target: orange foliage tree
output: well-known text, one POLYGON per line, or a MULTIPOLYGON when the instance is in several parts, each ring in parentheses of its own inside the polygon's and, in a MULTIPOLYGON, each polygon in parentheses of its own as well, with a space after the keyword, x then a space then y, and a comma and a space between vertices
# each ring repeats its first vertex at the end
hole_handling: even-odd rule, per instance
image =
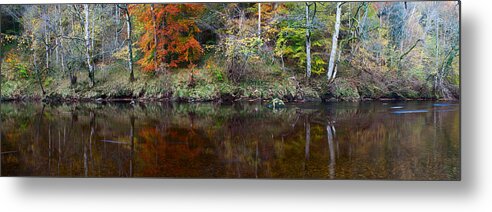
POLYGON ((144 23, 144 33, 138 42, 139 45, 144 54, 138 62, 142 66, 145 71, 154 71, 159 69, 161 64, 165 64, 169 67, 173 68, 185 66, 193 66, 199 60, 203 53, 203 49, 195 37, 200 31, 195 21, 200 16, 204 9, 203 4, 154 4, 150 5, 146 4, 140 4, 131 6, 132 13, 138 21, 144 23))

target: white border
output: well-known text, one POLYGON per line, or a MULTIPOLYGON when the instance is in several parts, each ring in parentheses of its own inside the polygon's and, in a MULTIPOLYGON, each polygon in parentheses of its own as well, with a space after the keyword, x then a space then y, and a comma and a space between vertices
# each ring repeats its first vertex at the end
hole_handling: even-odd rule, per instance
MULTIPOLYGON (((59 179, 25 178, 0 178, 0 211, 85 211, 130 211, 134 212, 147 211, 225 211, 229 212, 244 211, 252 212, 263 211, 300 211, 304 212, 319 211, 407 211, 411 212, 430 211, 460 211, 492 211, 492 140, 490 127, 492 120, 492 53, 492 31, 491 27, 492 1, 480 0, 462 0, 462 115, 462 182, 411 182, 389 181, 286 181, 264 180, 146 180, 124 179, 59 179)), ((2 4, 21 3, 43 3, 47 1, 1 0, 2 4)), ((99 0, 86 2, 98 3, 102 2, 115 3, 115 1, 99 0)), ((67 3, 67 1, 50 1, 50 3, 67 3)))

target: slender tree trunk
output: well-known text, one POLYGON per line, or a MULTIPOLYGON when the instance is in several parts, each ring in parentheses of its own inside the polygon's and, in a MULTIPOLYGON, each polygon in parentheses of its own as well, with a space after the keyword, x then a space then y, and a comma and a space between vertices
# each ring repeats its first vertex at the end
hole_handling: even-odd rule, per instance
MULTIPOLYGON (((60 59, 59 50, 60 36, 56 34, 59 34, 59 32, 57 33, 55 33, 55 52, 56 58, 55 56, 56 66, 59 67, 60 67, 60 63, 59 65, 60 59)), ((59 9, 60 5, 57 5, 56 8, 56 10, 58 14, 57 19, 59 24, 61 18, 60 7, 59 9)), ((55 20, 54 19, 55 24, 54 25, 56 26, 57 21, 55 20)), ((55 28, 54 26, 53 28, 55 28)))
POLYGON ((328 66, 327 77, 328 81, 330 81, 334 80, 334 74, 335 61, 337 50, 339 32, 340 26, 341 6, 342 2, 338 2, 337 4, 336 13, 336 18, 335 27, 332 39, 332 47, 328 66))
POLYGON ((118 34, 119 20, 120 16, 119 18, 119 9, 117 3, 115 6, 115 35, 114 44, 114 48, 118 47, 118 34))
POLYGON ((311 75, 311 46, 310 27, 309 13, 310 13, 309 9, 310 5, 307 3, 305 3, 306 21, 306 77, 309 79, 311 75))
POLYGON ((90 87, 92 87, 95 85, 94 72, 94 67, 91 55, 91 43, 89 27, 89 18, 90 20, 89 11, 89 6, 88 4, 84 4, 85 21, 84 24, 85 37, 85 41, 86 53, 85 51, 86 57, 86 61, 89 68, 90 87))
POLYGON ((434 91, 436 98, 442 97, 441 96, 441 86, 442 88, 441 70, 439 65, 439 61, 440 57, 439 53, 440 48, 439 43, 439 16, 436 11, 435 23, 436 35, 436 52, 435 65, 437 70, 436 73, 434 83, 434 91))
POLYGON ((261 3, 258 3, 258 21, 257 25, 258 25, 257 33, 259 38, 261 38, 261 3))
POLYGON ((283 52, 280 57, 281 58, 282 70, 283 71, 285 71, 285 63, 283 55, 283 52))
POLYGON ((46 64, 46 69, 49 69, 49 52, 50 48, 49 44, 49 40, 48 23, 49 25, 47 10, 47 6, 46 4, 43 8, 43 12, 45 17, 44 27, 45 45, 45 55, 46 59, 45 66, 46 64))
MULTIPOLYGON (((65 59, 63 41, 61 37, 59 41, 60 47, 60 55, 62 72, 65 74, 65 59)), ((59 23, 59 32, 61 36, 64 36, 64 31, 62 23, 62 16, 61 9, 61 5, 58 7, 59 11, 59 16, 60 14, 59 23)))
MULTIPOLYGON (((383 59, 382 56, 383 58, 382 52, 383 54, 383 47, 380 47, 378 54, 378 63, 380 70, 381 73, 382 71, 382 63, 383 59)), ((379 17, 379 28, 383 27, 382 26, 382 14, 380 14, 379 17)), ((378 30, 378 35, 379 39, 382 39, 381 30, 378 30)))
POLYGON ((128 5, 126 5, 124 9, 125 14, 126 18, 127 26, 127 33, 128 51, 128 63, 129 67, 130 75, 129 81, 132 82, 134 81, 133 61, 132 40, 131 37, 132 33, 132 29, 131 19, 128 8, 128 5))
POLYGON ((153 54, 154 62, 154 67, 156 71, 161 71, 159 70, 157 54, 158 48, 158 38, 157 31, 156 18, 154 4, 151 4, 151 11, 153 27, 154 33, 153 32, 154 38, 154 50, 153 54))
POLYGON ((341 54, 341 49, 339 49, 337 54, 337 58, 335 64, 334 71, 333 69, 332 82, 335 79, 338 71, 338 65, 340 60, 341 54))
POLYGON ((41 78, 41 74, 38 66, 37 63, 36 53, 33 53, 33 63, 36 74, 36 76, 37 80, 42 92, 43 96, 45 95, 45 91, 43 86, 41 78))
POLYGON ((95 9, 97 8, 94 4, 92 13, 91 34, 91 47, 92 51, 91 53, 91 57, 93 57, 94 51, 95 47, 94 49, 95 32, 95 12, 96 14, 95 9))

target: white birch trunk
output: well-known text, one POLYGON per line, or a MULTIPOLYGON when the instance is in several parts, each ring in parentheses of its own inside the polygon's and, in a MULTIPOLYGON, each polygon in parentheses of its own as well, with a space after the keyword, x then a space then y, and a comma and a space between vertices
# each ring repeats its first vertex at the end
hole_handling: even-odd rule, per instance
POLYGON ((95 83, 94 82, 94 68, 92 63, 91 50, 91 44, 89 26, 89 18, 90 20, 89 11, 89 6, 88 4, 84 4, 85 21, 84 24, 85 39, 86 53, 86 61, 89 68, 90 87, 93 87, 95 83))
POLYGON ((128 5, 126 5, 125 12, 126 19, 127 25, 127 33, 128 51, 128 62, 130 73, 130 79, 129 77, 130 82, 134 81, 133 62, 132 40, 131 38, 132 32, 132 28, 131 30, 132 25, 131 24, 131 20, 130 15, 128 9, 128 5))
POLYGON ((261 3, 258 3, 258 30, 257 34, 258 32, 258 36, 260 39, 261 35, 261 3))
POLYGON ((335 29, 333 34, 332 41, 332 47, 330 55, 329 64, 327 74, 327 79, 330 81, 334 80, 334 71, 336 54, 337 52, 338 38, 340 26, 341 6, 342 2, 338 2, 337 4, 336 15, 335 29))
POLYGON ((95 32, 95 8, 98 8, 94 6, 93 7, 92 17, 91 36, 91 47, 92 51, 91 53, 91 57, 93 57, 94 51, 95 47, 94 49, 95 32))
POLYGON ((310 29, 309 10, 309 6, 306 2, 306 9, 305 7, 306 13, 306 77, 309 78, 310 78, 311 74, 311 46, 310 29))

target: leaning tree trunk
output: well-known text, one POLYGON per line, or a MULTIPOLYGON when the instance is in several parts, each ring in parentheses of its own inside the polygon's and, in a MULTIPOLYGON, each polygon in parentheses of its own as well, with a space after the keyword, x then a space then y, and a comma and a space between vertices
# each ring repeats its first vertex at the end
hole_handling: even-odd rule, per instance
POLYGON ((309 79, 311 75, 311 44, 310 29, 309 10, 309 6, 310 6, 307 2, 305 7, 306 13, 306 77, 309 79))
POLYGON ((86 53, 85 51, 86 57, 86 61, 89 68, 90 87, 92 87, 95 85, 94 74, 94 66, 92 61, 91 52, 91 43, 90 39, 89 22, 90 17, 89 14, 89 6, 88 4, 84 4, 85 21, 84 23, 85 41, 86 53))
POLYGON ((337 50, 338 39, 340 26, 341 6, 342 2, 337 2, 336 14, 335 31, 334 31, 332 39, 332 47, 330 55, 329 64, 327 73, 327 77, 328 81, 333 81, 334 79, 334 73, 335 61, 337 50))

